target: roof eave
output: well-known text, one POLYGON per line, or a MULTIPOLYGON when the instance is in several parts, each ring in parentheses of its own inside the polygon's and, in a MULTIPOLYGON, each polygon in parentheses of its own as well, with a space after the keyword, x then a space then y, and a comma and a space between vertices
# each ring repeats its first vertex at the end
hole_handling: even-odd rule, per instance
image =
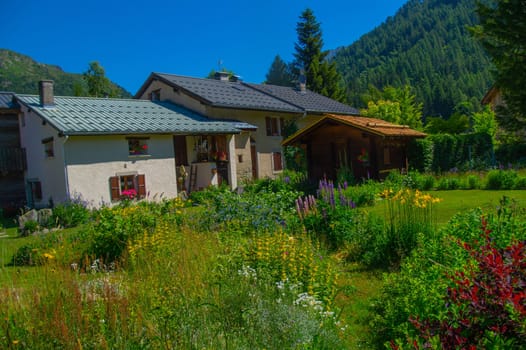
POLYGON ((52 127, 58 132, 62 134, 65 134, 65 130, 57 125, 51 120, 41 113, 40 112, 39 110, 28 104, 23 101, 15 94, 14 97, 18 103, 19 103, 25 106, 29 110, 33 112, 52 127))

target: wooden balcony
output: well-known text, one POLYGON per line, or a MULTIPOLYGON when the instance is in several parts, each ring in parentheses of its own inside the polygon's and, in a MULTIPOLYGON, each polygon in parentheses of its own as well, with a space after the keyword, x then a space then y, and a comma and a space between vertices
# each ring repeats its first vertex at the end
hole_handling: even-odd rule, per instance
POLYGON ((26 154, 25 149, 21 148, 9 147, 4 148, 0 148, 0 173, 5 172, 19 172, 27 170, 27 165, 26 154))

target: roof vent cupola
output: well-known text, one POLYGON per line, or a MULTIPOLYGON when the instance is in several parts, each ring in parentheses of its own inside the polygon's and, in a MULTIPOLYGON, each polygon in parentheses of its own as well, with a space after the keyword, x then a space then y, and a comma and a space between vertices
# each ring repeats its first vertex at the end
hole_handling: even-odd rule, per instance
POLYGON ((215 72, 215 77, 217 80, 224 81, 229 81, 230 79, 230 73, 225 71, 215 72))
POLYGON ((53 107, 55 106, 54 99, 54 82, 51 80, 41 80, 39 83, 39 89, 40 105, 43 107, 53 107))

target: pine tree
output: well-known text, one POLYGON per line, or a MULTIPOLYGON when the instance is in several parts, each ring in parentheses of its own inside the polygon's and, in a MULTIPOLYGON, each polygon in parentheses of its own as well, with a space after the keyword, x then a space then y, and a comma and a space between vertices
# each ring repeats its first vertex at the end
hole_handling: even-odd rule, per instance
POLYGON ((302 68, 305 72, 307 84, 307 88, 313 91, 337 100, 343 101, 345 97, 345 92, 342 86, 342 79, 340 75, 337 71, 334 63, 330 63, 326 60, 327 52, 322 52, 323 44, 322 33, 320 24, 316 19, 312 10, 308 8, 301 14, 296 29, 298 36, 298 41, 295 45, 295 60, 294 65, 298 73, 302 68))
POLYGON ((268 84, 283 86, 293 86, 295 85, 294 81, 294 77, 291 71, 291 66, 284 62, 278 54, 276 56, 267 74, 266 75, 266 79, 265 83, 268 84))

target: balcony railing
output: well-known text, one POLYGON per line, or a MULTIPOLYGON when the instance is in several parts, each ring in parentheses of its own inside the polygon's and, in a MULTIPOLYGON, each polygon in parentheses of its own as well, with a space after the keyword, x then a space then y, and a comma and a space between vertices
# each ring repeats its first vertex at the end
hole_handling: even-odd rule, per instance
POLYGON ((27 168, 26 154, 25 149, 21 148, 15 148, 9 147, 11 148, 0 148, 0 172, 25 171, 27 168))

